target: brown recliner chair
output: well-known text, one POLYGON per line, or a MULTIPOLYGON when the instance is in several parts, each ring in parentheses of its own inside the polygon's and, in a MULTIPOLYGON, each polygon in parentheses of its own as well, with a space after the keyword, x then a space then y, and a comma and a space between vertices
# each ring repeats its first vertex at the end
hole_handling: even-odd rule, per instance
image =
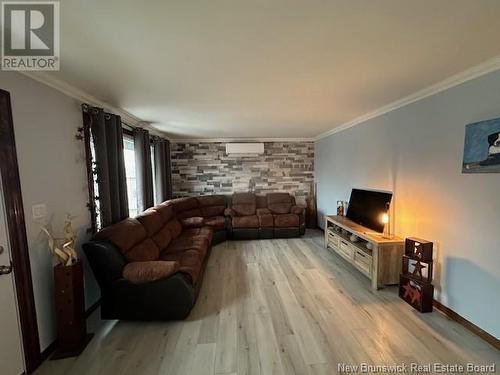
POLYGON ((255 239, 259 238, 259 220, 256 214, 257 206, 255 193, 234 193, 229 207, 225 211, 225 215, 227 218, 227 230, 230 237, 234 239, 255 239))
POLYGON ((274 226, 274 238, 285 237, 296 237, 305 234, 305 208, 297 205, 294 197, 287 193, 269 193, 267 196, 267 209, 273 218, 274 226))

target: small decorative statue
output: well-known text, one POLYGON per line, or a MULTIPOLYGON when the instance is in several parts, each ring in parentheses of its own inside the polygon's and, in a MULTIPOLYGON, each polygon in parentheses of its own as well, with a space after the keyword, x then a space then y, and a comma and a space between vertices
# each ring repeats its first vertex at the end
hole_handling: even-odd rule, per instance
POLYGON ((76 237, 74 230, 72 226, 72 220, 76 218, 67 213, 65 223, 63 231, 64 231, 64 238, 56 238, 52 235, 47 227, 43 226, 42 225, 41 230, 48 236, 48 244, 51 254, 55 257, 59 264, 66 266, 70 266, 74 264, 78 259, 77 253, 74 248, 76 237), (62 249, 57 245, 57 241, 62 242, 62 249))
POLYGON ((344 202, 339 200, 338 202, 337 200, 337 215, 340 216, 344 216, 344 202))

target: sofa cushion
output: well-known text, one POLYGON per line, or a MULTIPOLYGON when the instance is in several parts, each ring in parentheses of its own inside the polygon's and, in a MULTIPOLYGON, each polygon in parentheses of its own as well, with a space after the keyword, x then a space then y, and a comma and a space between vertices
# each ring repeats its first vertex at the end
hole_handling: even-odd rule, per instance
POLYGON ((290 213, 290 210, 293 204, 293 197, 286 193, 268 193, 267 196, 267 207, 272 213, 277 214, 283 214, 290 213))
POLYGON ((175 213, 172 209, 171 207, 164 203, 161 204, 153 207, 152 209, 158 212, 161 216, 164 224, 171 220, 175 215, 175 213))
POLYGON ((195 250, 188 250, 184 252, 174 253, 166 253, 162 255, 161 260, 168 261, 177 261, 179 264, 179 271, 185 274, 188 278, 191 283, 194 284, 197 282, 201 271, 204 256, 199 252, 195 250))
POLYGON ((203 226, 204 222, 204 219, 205 218, 197 216, 199 217, 189 217, 181 219, 180 222, 183 228, 197 228, 203 226))
POLYGON ((197 208, 192 209, 183 211, 181 211, 177 212, 176 215, 178 219, 181 219, 193 217, 201 217, 202 215, 201 210, 197 208))
POLYGON ((198 228, 186 229, 182 234, 182 236, 199 236, 205 238, 209 244, 212 242, 213 233, 213 229, 212 228, 208 226, 203 226, 205 227, 198 228))
POLYGON ((267 196, 265 195, 256 195, 256 202, 257 208, 267 208, 267 196))
POLYGON ((305 207, 301 206, 294 205, 296 206, 292 206, 290 211, 292 214, 296 214, 298 215, 302 214, 305 210, 305 207))
POLYGON ((146 239, 125 252, 124 255, 127 261, 131 262, 154 261, 158 259, 160 254, 160 250, 156 244, 152 239, 148 238, 146 239))
POLYGON ((258 215, 259 222, 259 226, 262 228, 272 228, 274 225, 274 220, 273 215, 269 214, 266 214, 262 215, 258 215))
POLYGON ((123 272, 123 277, 127 280, 135 284, 155 281, 172 275, 179 270, 179 263, 176 261, 148 261, 146 262, 132 262, 125 265, 123 272))
POLYGON ((153 240, 160 250, 160 252, 166 249, 172 240, 172 234, 169 228, 170 227, 164 226, 161 230, 154 235, 152 237, 152 241, 153 240))
POLYGON ((256 212, 258 216, 259 215, 271 214, 271 211, 267 208, 257 208, 256 212))
POLYGON ((146 230, 149 237, 153 236, 156 233, 161 230, 164 224, 163 218, 159 212, 153 209, 149 209, 136 216, 136 219, 143 225, 146 230))
POLYGON ((207 253, 209 245, 208 239, 203 236, 186 236, 182 237, 182 236, 177 239, 171 242, 171 243, 165 251, 165 253, 173 253, 184 252, 188 250, 195 250, 199 252, 203 255, 207 253))
POLYGON ((177 198, 168 201, 164 203, 168 205, 175 211, 173 212, 179 213, 185 211, 187 211, 198 208, 198 201, 196 198, 192 197, 186 197, 182 198, 177 198))
POLYGON ((291 205, 292 204, 282 203, 274 203, 276 204, 269 205, 269 207, 270 211, 274 214, 286 214, 290 213, 291 205))
POLYGON ((208 196, 203 196, 197 197, 198 203, 200 208, 214 206, 226 206, 226 197, 223 195, 206 195, 208 196))
POLYGON ((165 225, 170 231, 173 239, 177 238, 182 232, 182 227, 179 221, 175 218, 173 218, 173 219, 166 223, 165 225))
POLYGON ((258 228, 259 226, 259 220, 257 216, 258 215, 251 215, 247 216, 237 216, 232 218, 232 227, 235 228, 258 228))
POLYGON ((214 206, 202 207, 200 208, 201 216, 205 217, 205 218, 209 217, 218 216, 224 216, 224 211, 226 207, 226 206, 221 205, 219 206, 214 206))
POLYGON ((299 216, 295 214, 281 214, 277 215, 274 215, 274 226, 278 228, 284 228, 299 227, 299 216))
POLYGON ((116 245, 123 254, 142 241, 146 239, 147 235, 146 229, 143 226, 137 219, 129 218, 105 228, 98 232, 94 237, 96 239, 109 241, 116 245))
POLYGON ((232 205, 231 207, 236 214, 240 216, 255 215, 256 209, 256 199, 255 194, 251 193, 234 193, 232 200, 232 205))
POLYGON ((214 217, 205 218, 204 221, 204 225, 212 227, 215 230, 220 230, 225 228, 225 218, 222 216, 212 216, 214 217))

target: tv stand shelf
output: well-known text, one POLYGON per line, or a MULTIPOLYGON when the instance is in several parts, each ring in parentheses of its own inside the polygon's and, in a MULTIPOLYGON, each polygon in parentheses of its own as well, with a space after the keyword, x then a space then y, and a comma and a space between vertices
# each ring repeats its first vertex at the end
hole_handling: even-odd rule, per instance
POLYGON ((394 236, 390 238, 386 238, 381 234, 355 223, 343 216, 325 216, 325 248, 331 249, 342 257, 371 280, 371 286, 374 291, 385 285, 389 285, 398 284, 401 265, 401 261, 404 250, 404 239, 394 236), (352 234, 357 237, 356 241, 351 241, 352 234))

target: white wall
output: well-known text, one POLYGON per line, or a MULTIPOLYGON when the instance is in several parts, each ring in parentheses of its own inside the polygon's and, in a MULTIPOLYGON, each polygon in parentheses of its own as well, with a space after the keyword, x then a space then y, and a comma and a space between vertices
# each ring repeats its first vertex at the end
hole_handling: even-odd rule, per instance
POLYGON ((356 187, 395 191, 395 232, 401 236, 415 236, 434 241, 436 266, 435 279, 435 298, 464 317, 496 337, 500 339, 500 174, 461 174, 465 127, 466 123, 500 117, 500 70, 427 98, 318 141, 315 150, 315 174, 318 185, 318 209, 322 226, 324 214, 334 214, 337 199, 348 200, 351 188, 356 187))
MULTIPOLYGON (((90 225, 90 216, 86 205, 88 198, 83 142, 75 140, 75 135, 82 122, 80 103, 69 97, 36 81, 14 72, 0 72, 0 88, 10 92, 12 105, 14 126, 26 223, 41 348, 45 349, 56 337, 56 333, 52 268, 52 259, 48 252, 46 240, 39 228, 39 224, 32 219, 31 206, 40 203, 47 203, 48 219, 56 233, 62 233, 66 212, 76 216, 73 224, 78 233, 78 246, 87 238, 86 230, 90 225)), ((86 303, 88 307, 99 298, 99 290, 90 272, 86 269, 86 303)))

